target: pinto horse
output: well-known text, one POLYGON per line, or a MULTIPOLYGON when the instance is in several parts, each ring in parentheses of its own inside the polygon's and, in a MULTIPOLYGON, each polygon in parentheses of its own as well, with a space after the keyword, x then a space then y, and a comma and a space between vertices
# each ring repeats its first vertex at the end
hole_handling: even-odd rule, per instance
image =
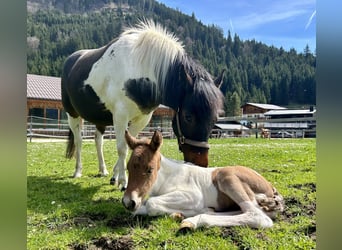
POLYGON ((107 125, 114 125, 116 136, 118 159, 113 169, 112 185, 116 182, 125 189, 127 182, 125 167, 128 148, 125 141, 125 131, 129 124, 129 131, 134 136, 146 126, 150 119, 154 110, 161 104, 168 106, 174 110, 175 114, 172 121, 172 127, 178 139, 179 147, 184 156, 184 160, 206 167, 208 163, 208 139, 212 128, 217 119, 218 112, 222 110, 223 95, 219 89, 222 79, 222 74, 215 80, 202 66, 187 55, 182 45, 175 36, 159 25, 151 21, 145 21, 134 27, 127 29, 115 40, 103 47, 95 49, 77 51, 68 57, 64 65, 61 84, 62 90, 62 103, 67 113, 70 130, 66 157, 71 158, 76 153, 76 169, 73 177, 80 177, 82 173, 81 152, 82 137, 81 132, 81 122, 82 118, 96 125, 95 139, 99 163, 99 173, 104 176, 108 175, 103 156, 103 134, 107 125))
POLYGON ((127 165, 129 174, 128 179, 128 185, 123 197, 122 202, 125 207, 136 214, 155 216, 165 214, 169 214, 177 218, 182 218, 181 229, 194 229, 201 226, 232 226, 245 225, 255 228, 266 228, 274 225, 272 220, 278 212, 283 211, 284 205, 283 198, 269 182, 259 174, 250 168, 240 166, 211 168, 200 168, 191 164, 178 162, 165 158, 160 152, 162 141, 162 134, 156 130, 151 140, 145 139, 135 139, 126 131, 126 139, 129 146, 133 151, 127 165))

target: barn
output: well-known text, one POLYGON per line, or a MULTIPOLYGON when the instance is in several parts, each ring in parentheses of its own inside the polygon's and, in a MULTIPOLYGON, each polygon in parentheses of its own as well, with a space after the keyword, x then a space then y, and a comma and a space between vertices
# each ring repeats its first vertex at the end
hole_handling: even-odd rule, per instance
POLYGON ((59 120, 66 119, 66 115, 63 109, 61 98, 61 79, 57 77, 45 76, 31 74, 27 74, 27 115, 39 117, 59 120))
MULTIPOLYGON (((35 117, 35 121, 38 119, 40 124, 45 123, 54 123, 58 124, 62 123, 66 123, 67 117, 66 113, 63 108, 61 100, 61 78, 57 77, 39 75, 31 74, 27 74, 27 113, 28 117, 35 117)), ((150 122, 149 127, 170 127, 171 120, 173 116, 174 112, 171 108, 161 105, 154 111, 152 118, 150 122)))
POLYGON ((241 106, 243 116, 250 117, 258 117, 263 116, 263 114, 269 111, 274 110, 284 110, 287 108, 276 105, 270 104, 253 103, 249 102, 241 106))

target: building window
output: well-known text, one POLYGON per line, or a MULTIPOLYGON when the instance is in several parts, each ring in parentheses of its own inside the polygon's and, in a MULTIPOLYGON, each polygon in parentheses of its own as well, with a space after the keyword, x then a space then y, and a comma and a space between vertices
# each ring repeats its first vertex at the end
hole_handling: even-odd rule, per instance
POLYGON ((44 117, 44 110, 41 108, 33 108, 29 110, 29 116, 31 116, 44 117))
POLYGON ((46 118, 58 120, 58 110, 56 109, 46 109, 46 118))

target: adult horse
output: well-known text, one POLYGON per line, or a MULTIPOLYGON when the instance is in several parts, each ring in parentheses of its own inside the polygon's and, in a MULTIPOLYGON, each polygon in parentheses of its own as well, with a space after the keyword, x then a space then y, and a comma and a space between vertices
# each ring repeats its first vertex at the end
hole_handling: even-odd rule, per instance
POLYGON ((256 228, 264 228, 273 226, 272 218, 284 209, 284 199, 269 182, 259 174, 250 168, 238 166, 211 168, 200 168, 194 165, 175 161, 166 158, 159 152, 162 144, 162 134, 156 130, 151 140, 134 138, 126 130, 126 139, 129 146, 133 151, 127 165, 129 174, 127 187, 122 200, 124 206, 135 214, 155 216, 166 214, 170 214, 174 217, 183 219, 180 230, 194 229, 201 226, 232 226, 245 225, 256 228))
POLYGON ((171 107, 175 112, 172 122, 173 129, 178 139, 179 147, 183 153, 185 161, 189 161, 202 166, 208 166, 208 138, 222 105, 222 94, 217 85, 221 83, 222 75, 215 82, 211 76, 201 65, 190 58, 177 38, 159 25, 151 21, 144 21, 135 27, 127 29, 115 40, 103 47, 96 49, 77 51, 68 57, 64 65, 62 77, 62 103, 67 113, 70 130, 66 156, 70 158, 74 155, 76 147, 76 169, 73 177, 80 177, 82 169, 81 156, 81 118, 86 120, 96 125, 95 139, 99 163, 99 170, 101 175, 108 175, 102 153, 103 135, 106 126, 114 124, 118 155, 118 159, 114 167, 111 183, 118 181, 118 185, 126 186, 127 178, 125 171, 126 159, 128 149, 124 138, 125 130, 129 124, 129 131, 134 136, 146 126, 151 117, 154 110, 161 104, 171 107))

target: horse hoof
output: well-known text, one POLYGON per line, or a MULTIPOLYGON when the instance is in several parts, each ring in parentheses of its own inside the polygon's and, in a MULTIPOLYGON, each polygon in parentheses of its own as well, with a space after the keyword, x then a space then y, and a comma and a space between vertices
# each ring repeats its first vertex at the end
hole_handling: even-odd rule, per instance
POLYGON ((99 172, 99 176, 101 177, 105 177, 109 175, 109 173, 105 173, 99 172))
POLYGON ((190 222, 182 222, 180 227, 177 232, 178 235, 182 234, 186 234, 194 231, 195 227, 194 224, 193 224, 190 222))
POLYGON ((123 186, 121 189, 121 192, 124 192, 126 189, 127 188, 123 186))
POLYGON ((184 215, 182 213, 176 212, 174 214, 173 212, 170 216, 171 218, 178 222, 180 222, 185 219, 184 215))
POLYGON ((116 180, 115 179, 113 176, 110 180, 110 185, 115 185, 116 180))

